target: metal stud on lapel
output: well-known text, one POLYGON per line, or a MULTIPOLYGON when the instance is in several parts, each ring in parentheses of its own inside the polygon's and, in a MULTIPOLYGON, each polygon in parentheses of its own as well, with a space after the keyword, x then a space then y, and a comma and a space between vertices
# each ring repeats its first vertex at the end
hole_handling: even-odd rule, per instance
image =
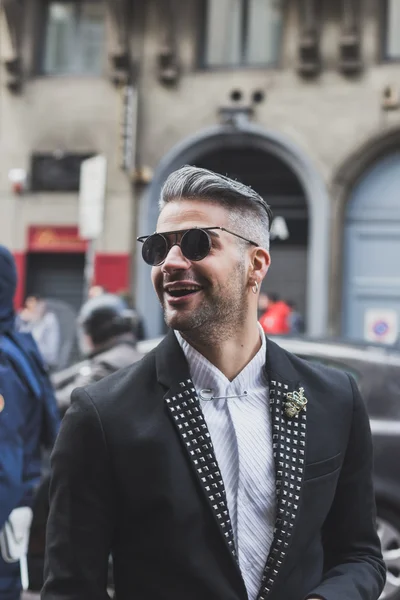
POLYGON ((305 410, 306 405, 308 401, 304 394, 304 388, 300 387, 298 391, 286 393, 286 397, 288 401, 285 404, 285 415, 290 419, 295 417, 303 410, 305 410))
POLYGON ((0 393, 0 413, 2 412, 5 406, 5 403, 4 398, 0 393))

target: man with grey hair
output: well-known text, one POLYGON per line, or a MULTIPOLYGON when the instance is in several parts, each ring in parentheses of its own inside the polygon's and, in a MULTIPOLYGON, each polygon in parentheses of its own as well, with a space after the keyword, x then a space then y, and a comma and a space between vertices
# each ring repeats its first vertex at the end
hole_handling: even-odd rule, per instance
POLYGON ((138 364, 86 388, 75 391, 54 452, 45 583, 42 600, 98 600, 106 598, 108 555, 112 552, 117 600, 304 600, 377 600, 384 586, 385 570, 375 526, 375 511, 372 481, 372 452, 368 418, 355 382, 350 375, 300 360, 265 338, 256 318, 260 285, 270 266, 268 227, 272 216, 267 203, 250 188, 210 171, 187 166, 171 174, 163 187, 156 233, 141 237, 143 260, 152 267, 151 277, 170 331, 162 342, 138 364))

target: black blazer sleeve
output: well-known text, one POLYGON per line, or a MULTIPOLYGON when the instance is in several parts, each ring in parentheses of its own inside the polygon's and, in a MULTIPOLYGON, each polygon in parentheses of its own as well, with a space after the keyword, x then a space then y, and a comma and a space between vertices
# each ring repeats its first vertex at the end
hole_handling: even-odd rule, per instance
POLYGON ((112 542, 114 514, 113 497, 112 491, 114 487, 110 474, 109 456, 102 426, 96 409, 87 393, 82 389, 77 389, 72 396, 72 403, 63 420, 60 432, 52 456, 52 474, 50 488, 50 509, 47 528, 45 571, 45 583, 41 596, 42 600, 106 600, 108 560, 112 542))
POLYGON ((372 476, 373 464, 372 443, 369 422, 365 406, 354 380, 350 376, 350 381, 354 400, 353 417, 347 449, 334 501, 322 532, 322 537, 325 559, 325 575, 320 585, 310 593, 308 597, 321 597, 327 600, 366 600, 378 598, 385 583, 385 567, 382 557, 375 524, 376 512, 372 476))

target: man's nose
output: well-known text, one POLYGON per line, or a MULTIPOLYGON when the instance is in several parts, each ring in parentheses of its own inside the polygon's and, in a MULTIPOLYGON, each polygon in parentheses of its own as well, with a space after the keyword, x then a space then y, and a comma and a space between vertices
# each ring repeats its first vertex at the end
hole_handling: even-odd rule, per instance
POLYGON ((184 270, 190 268, 191 264, 189 260, 184 256, 179 245, 176 244, 171 247, 168 253, 162 266, 162 271, 166 272, 176 270, 184 270))

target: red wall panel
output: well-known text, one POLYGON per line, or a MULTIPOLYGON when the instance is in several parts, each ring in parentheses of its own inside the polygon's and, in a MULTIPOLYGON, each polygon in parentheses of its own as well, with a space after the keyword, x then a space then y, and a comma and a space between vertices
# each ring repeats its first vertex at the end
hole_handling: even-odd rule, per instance
MULTIPOLYGON (((95 264, 94 283, 105 287, 109 292, 114 293, 130 290, 130 254, 117 254, 97 253, 95 259, 95 264)), ((18 277, 18 281, 14 304, 16 309, 20 309, 23 304, 25 296, 26 274, 26 252, 14 252, 13 254, 15 259, 18 277)))
POLYGON ((95 262, 94 284, 104 286, 109 292, 114 293, 129 290, 130 286, 130 254, 116 254, 96 253, 95 262))

